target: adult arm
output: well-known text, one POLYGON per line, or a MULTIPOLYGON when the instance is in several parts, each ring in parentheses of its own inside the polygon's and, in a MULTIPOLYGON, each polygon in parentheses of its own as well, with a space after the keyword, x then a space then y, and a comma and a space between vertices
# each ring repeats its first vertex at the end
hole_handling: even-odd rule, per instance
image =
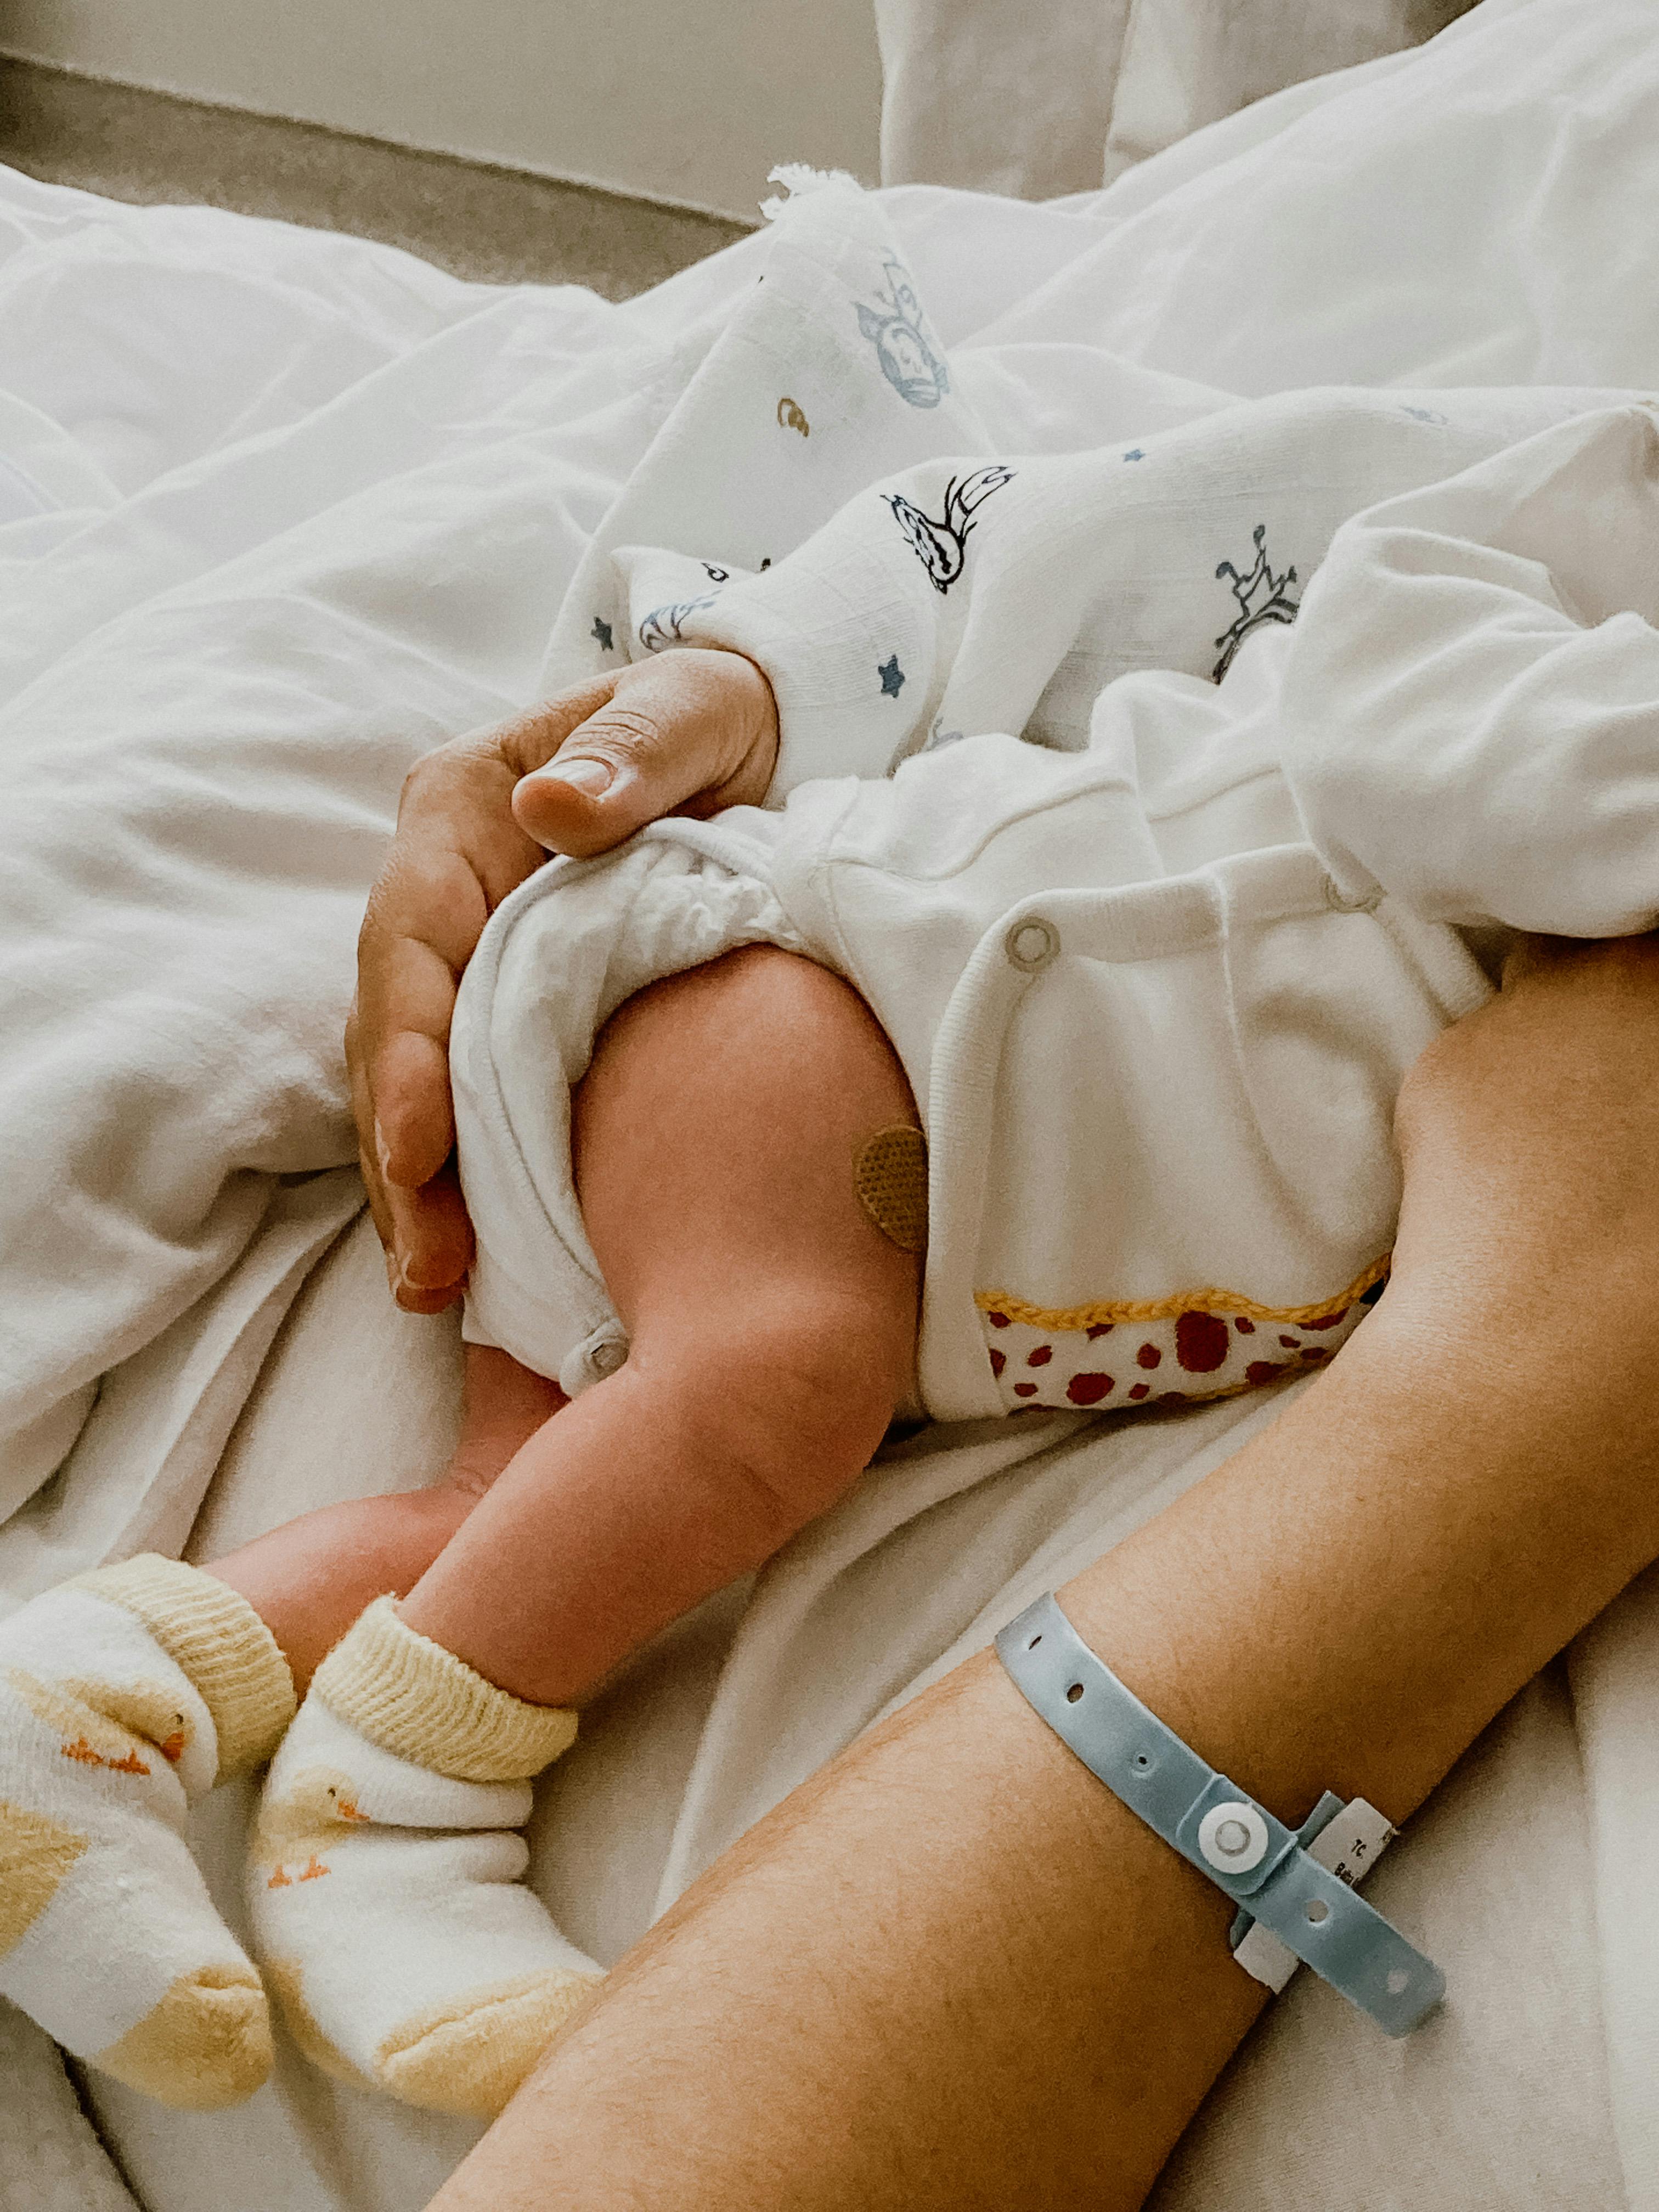
POLYGON ((448 1034, 459 978, 492 910, 553 852, 586 855, 608 849, 653 817, 674 811, 700 815, 764 798, 777 753, 776 714, 764 676, 737 653, 689 650, 598 678, 499 727, 453 740, 419 761, 404 781, 393 846, 370 896, 359 944, 359 984, 345 1039, 362 1172, 398 1303, 409 1311, 436 1313, 459 1297, 471 1255, 471 1232, 453 1168, 448 1034))
MULTIPOLYGON (((1395 1273, 1386 1297, 1330 1367, 1261 1437, 1060 1593, 1078 1630, 1158 1715, 1284 1820, 1299 1820, 1326 1786, 1405 1819, 1527 1679, 1659 1553, 1659 1418, 1650 1287, 1659 1255, 1658 947, 1642 941, 1534 952, 1498 1000, 1434 1045, 1407 1083, 1398 1124, 1407 1173, 1395 1273), (1608 1358, 1601 1319, 1613 1310, 1638 1335, 1608 1358)), ((1265 1997, 1227 1954, 1228 1902, 1096 1783, 1031 1713, 988 1653, 959 1668, 834 1762, 732 1849, 643 1942, 434 2203, 433 2212, 706 2212, 759 2203, 802 2212, 1135 2206, 1265 1997)))

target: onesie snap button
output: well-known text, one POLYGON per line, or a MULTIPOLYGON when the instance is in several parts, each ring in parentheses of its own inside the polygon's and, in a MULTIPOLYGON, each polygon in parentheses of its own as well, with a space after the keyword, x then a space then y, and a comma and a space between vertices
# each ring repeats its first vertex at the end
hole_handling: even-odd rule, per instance
POLYGON ((1351 898, 1344 893, 1334 877, 1327 872, 1324 878, 1323 890, 1326 903, 1332 911, 1346 914, 1372 911, 1380 903, 1382 894, 1380 890, 1372 894, 1357 898, 1351 898))
POLYGON ((588 1363, 594 1374, 600 1378, 607 1377, 618 1370, 629 1356, 629 1346, 626 1340, 615 1338, 606 1338, 593 1346, 588 1355, 588 1363))
POLYGON ((1048 964, 1060 952, 1060 934, 1051 923, 1039 917, 1029 916, 1011 927, 1005 939, 1005 947, 1010 963, 1025 973, 1035 973, 1048 964))

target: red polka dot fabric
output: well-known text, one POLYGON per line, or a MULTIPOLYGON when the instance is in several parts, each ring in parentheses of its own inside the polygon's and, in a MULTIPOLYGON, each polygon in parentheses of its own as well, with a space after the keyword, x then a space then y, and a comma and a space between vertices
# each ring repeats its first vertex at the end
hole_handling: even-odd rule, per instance
POLYGON ((1363 1318, 1376 1291, 1304 1322, 1287 1322, 1272 1315, 1181 1310, 1149 1321, 1109 1322, 1064 1331, 1042 1328, 993 1308, 980 1310, 989 1362, 1007 1411, 1045 1407, 1101 1410, 1219 1395, 1261 1386, 1310 1370, 1328 1360, 1363 1318))

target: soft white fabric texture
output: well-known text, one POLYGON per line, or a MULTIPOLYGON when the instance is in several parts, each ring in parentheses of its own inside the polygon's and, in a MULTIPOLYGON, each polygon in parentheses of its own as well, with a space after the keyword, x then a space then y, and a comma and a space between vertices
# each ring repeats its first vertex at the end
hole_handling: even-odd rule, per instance
POLYGON ((945 185, 1036 200, 1099 187, 1115 86, 1133 0, 1050 0, 1039 25, 1025 0, 874 0, 883 74, 880 155, 883 183, 945 185))
MULTIPOLYGON (((55 1421, 58 1436, 4 1459, 13 1498, 47 1474, 108 1370, 95 1419, 60 1476, 0 1528, 6 1601, 108 1555, 183 1539, 257 1355, 313 1249, 338 1226, 345 1179, 278 1185, 316 1211, 283 1218, 281 1265, 215 1204, 244 1168, 246 1120, 295 1140, 262 1152, 311 1175, 349 1155, 337 1045, 357 913, 411 752, 532 695, 552 621, 592 529, 623 488, 675 456, 654 440, 764 264, 752 240, 624 308, 570 292, 472 290, 375 246, 192 210, 129 209, 0 174, 0 387, 28 411, 31 480, 58 502, 0 538, 0 743, 9 839, 0 945, 6 1060, 0 1113, 3 1434, 55 1421), (179 1212, 156 1213, 153 1170, 191 1163, 179 1212), (159 960, 172 995, 144 995, 159 960)), ((1659 359, 1652 229, 1631 213, 1659 204, 1659 43, 1650 0, 1489 0, 1429 47, 1273 96, 1139 166, 1084 208, 1045 208, 915 188, 880 196, 981 434, 962 450, 1057 453, 1134 441, 1236 399, 1317 386, 1644 386, 1659 359)), ((1164 2185, 1165 2204, 1241 2211, 1341 2197, 1358 2170, 1380 2203, 1652 2208, 1659 2162, 1651 2050, 1659 1942, 1651 1864, 1652 1594, 1637 1594, 1528 1697, 1378 1870, 1376 1897, 1453 1967, 1459 2001, 1429 2042, 1381 2050, 1302 1977, 1212 2100, 1164 2185)), ((738 1592, 631 1675, 547 1796, 535 1877, 572 1936, 607 1961, 735 1832, 884 1705, 1190 1480, 1272 1400, 1126 1425, 1064 1417, 939 1437, 887 1470, 772 1577, 751 1610, 738 1592)), ((210 1552, 335 1495, 417 1483, 447 1450, 454 1330, 392 1315, 366 1227, 343 1243, 260 1398, 203 1530, 210 1552)), ((298 2067, 241 2113, 185 2120, 100 2090, 97 2106, 153 2212, 217 2212, 228 2196, 272 2212, 416 2212, 470 2139, 469 2130, 357 2100, 298 2067)), ((216 1895, 238 1925, 241 1838, 229 1835, 216 1895)), ((210 1799, 204 1835, 235 1828, 238 1796, 210 1799)))
POLYGON ((1433 36, 1468 9, 1472 0, 1130 0, 1104 149, 1101 180, 1109 184, 1134 164, 1264 97, 1314 78, 1413 47, 1433 36))
POLYGON ((100 2141, 66 2075, 58 2049, 41 2030, 13 2007, 0 2004, 0 2079, 11 2093, 0 2100, 0 2206, 3 2212, 139 2212, 100 2141))

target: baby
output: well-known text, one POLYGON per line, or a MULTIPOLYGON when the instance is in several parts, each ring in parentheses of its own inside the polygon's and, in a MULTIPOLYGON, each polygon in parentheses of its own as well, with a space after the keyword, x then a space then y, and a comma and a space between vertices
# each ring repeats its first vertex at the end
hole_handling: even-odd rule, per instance
MULTIPOLYGON (((833 538, 701 605, 655 599, 667 556, 613 555, 595 630, 679 647, 653 667, 666 721, 678 676, 727 688, 734 713, 779 716, 781 805, 658 823, 601 860, 550 865, 501 907, 466 973, 452 1044, 461 1172, 477 1231, 463 1438, 434 1487, 315 1512, 203 1569, 142 1558, 49 1592, 0 1629, 0 1991, 95 2066, 179 2106, 234 2102, 270 2063, 262 1979, 214 1911, 181 1838, 188 1803, 274 1753, 252 1842, 248 1895, 253 1948, 302 2051, 340 2076, 441 2112, 497 2112, 598 1978, 521 1882, 532 1780, 574 1740, 576 1712, 626 1656, 705 1596, 764 1561, 856 1482, 894 1419, 1125 1407, 1255 1386, 1328 1358, 1382 1285, 1397 1191, 1389 1122, 1401 1079, 1424 1042, 1489 990, 1475 952, 1493 927, 1610 933, 1652 924, 1651 749, 1626 728, 1654 634, 1632 615, 1620 634, 1584 572, 1559 592, 1532 544, 1553 511, 1595 495, 1602 556, 1636 574, 1619 518, 1652 471, 1652 418, 1629 406, 1560 428, 1349 525, 1302 612, 1265 549, 1219 685, 1156 669, 1091 692, 1084 742, 1067 751, 1000 735, 1033 710, 945 726, 1014 632, 939 611, 968 572, 966 532, 1019 514, 1008 468, 879 494, 900 549, 836 635, 848 690, 794 663, 803 569, 842 560, 833 538), (922 750, 842 781, 789 775, 834 705, 860 742, 909 667, 928 667, 922 750), (956 517, 954 567, 920 526, 956 517)), ((1075 642, 1055 629, 1039 690, 1075 642)))

